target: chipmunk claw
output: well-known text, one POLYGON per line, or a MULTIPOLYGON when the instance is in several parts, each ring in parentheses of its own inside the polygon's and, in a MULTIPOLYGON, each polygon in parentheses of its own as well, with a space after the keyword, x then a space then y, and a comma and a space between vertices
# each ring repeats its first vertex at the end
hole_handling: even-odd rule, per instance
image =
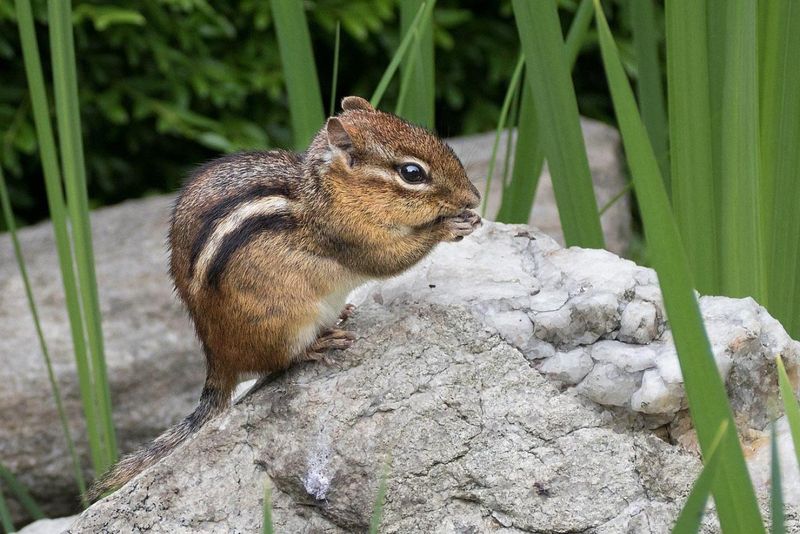
POLYGON ((335 364, 335 360, 326 352, 329 350, 344 350, 352 346, 356 338, 354 333, 340 329, 333 328, 322 332, 307 350, 305 356, 305 361, 310 361, 321 362, 329 366, 335 364))
POLYGON ((353 314, 356 308, 357 307, 353 304, 348 303, 344 308, 340 314, 337 324, 340 325, 347 321, 353 314))
POLYGON ((466 210, 457 215, 444 220, 445 227, 449 234, 449 241, 461 241, 465 236, 469 235, 482 224, 482 218, 476 213, 470 210, 466 210))

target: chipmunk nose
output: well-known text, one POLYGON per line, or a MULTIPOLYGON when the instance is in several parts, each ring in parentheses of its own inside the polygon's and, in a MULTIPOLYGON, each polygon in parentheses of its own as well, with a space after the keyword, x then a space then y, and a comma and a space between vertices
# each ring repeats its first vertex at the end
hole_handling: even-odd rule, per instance
POLYGON ((469 209, 478 207, 480 205, 481 197, 480 193, 474 185, 469 181, 469 190, 467 191, 465 203, 465 209, 469 209))

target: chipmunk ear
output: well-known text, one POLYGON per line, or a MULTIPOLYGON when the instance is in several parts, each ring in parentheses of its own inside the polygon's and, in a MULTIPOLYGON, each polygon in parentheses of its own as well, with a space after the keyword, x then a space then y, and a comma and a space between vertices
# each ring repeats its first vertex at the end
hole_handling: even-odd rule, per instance
POLYGON ((369 102, 363 98, 356 96, 347 96, 342 99, 341 106, 342 110, 345 111, 358 110, 371 112, 375 112, 375 110, 369 102))
POLYGON ((326 123, 326 130, 329 146, 333 149, 337 149, 343 152, 348 153, 353 149, 353 142, 351 136, 346 130, 342 122, 337 117, 330 117, 326 123))

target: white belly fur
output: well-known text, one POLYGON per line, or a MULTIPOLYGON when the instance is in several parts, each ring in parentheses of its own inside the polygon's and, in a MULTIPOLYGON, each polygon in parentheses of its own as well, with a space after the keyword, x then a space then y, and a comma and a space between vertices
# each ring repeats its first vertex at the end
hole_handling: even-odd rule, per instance
POLYGON ((320 332, 335 325, 347 302, 348 295, 355 289, 369 280, 369 278, 355 275, 347 275, 340 280, 337 288, 319 301, 317 314, 314 320, 301 328, 298 332, 293 351, 299 356, 314 342, 320 332))

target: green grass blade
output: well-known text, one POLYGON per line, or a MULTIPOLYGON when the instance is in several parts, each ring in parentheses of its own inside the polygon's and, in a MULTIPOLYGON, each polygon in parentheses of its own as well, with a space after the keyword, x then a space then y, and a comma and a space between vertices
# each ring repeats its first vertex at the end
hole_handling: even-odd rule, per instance
POLYGON ((771 531, 772 534, 785 534, 785 522, 780 462, 778 449, 775 420, 771 423, 770 438, 771 470, 771 489, 770 493, 771 531))
POLYGON ((389 467, 387 463, 382 473, 377 494, 375 500, 369 528, 369 534, 378 534, 383 515, 383 509, 385 502, 385 498, 387 490, 388 472, 389 467))
POLYGON ((562 227, 567 245, 576 245, 594 248, 603 248, 604 242, 585 148, 580 125, 576 98, 569 71, 555 0, 532 2, 524 0, 512 0, 515 16, 525 58, 530 74, 526 78, 536 101, 540 130, 548 133, 541 137, 543 150, 550 169, 562 227))
POLYGON ((0 489, 0 525, 6 533, 11 533, 15 532, 8 506, 1 488, 0 489))
POLYGON ((77 485, 80 496, 85 493, 86 487, 79 459, 76 452, 73 439, 70 431, 66 414, 63 407, 62 396, 54 373, 48 348, 45 340, 24 259, 16 231, 16 227, 4 176, 0 167, 0 209, 3 213, 5 223, 9 233, 31 313, 51 388, 52 394, 72 462, 77 485))
POLYGON ((672 530, 672 534, 694 534, 699 531, 708 498, 717 475, 720 455, 718 449, 720 443, 728 428, 727 420, 722 422, 705 458, 704 467, 696 480, 672 530))
POLYGON ((760 4, 766 10, 764 35, 761 40, 764 44, 761 84, 761 179, 763 235, 765 239, 770 288, 768 302, 770 311, 787 329, 794 338, 800 337, 800 281, 797 267, 800 262, 800 213, 797 209, 797 200, 800 196, 800 122, 800 70, 796 68, 796 58, 800 45, 800 4, 793 0, 771 0, 760 4))
POLYGON ((779 355, 776 360, 780 393, 782 398, 784 408, 793 442, 798 464, 800 466, 800 405, 794 395, 792 386, 785 369, 782 359, 779 355))
MULTIPOLYGON (((419 116, 422 109, 417 101, 416 103, 413 99, 419 97, 419 87, 424 83, 418 78, 421 73, 417 66, 421 66, 423 53, 421 41, 424 33, 429 26, 430 18, 421 21, 419 29, 415 27, 410 30, 413 36, 411 47, 411 51, 405 55, 403 68, 401 70, 401 81, 395 111, 396 115, 405 117, 413 122, 417 122, 407 110, 419 116), (405 105, 409 98, 411 98, 411 105, 405 105)), ((432 7, 436 0, 430 0, 432 7)))
POLYGON ((486 183, 483 198, 484 200, 481 209, 481 215, 485 217, 495 167, 496 163, 496 159, 502 132, 506 127, 509 112, 514 94, 518 87, 521 79, 524 65, 524 57, 520 55, 514 70, 502 104, 494 139, 488 166, 486 183))
POLYGON ((48 7, 51 53, 60 151, 77 268, 81 301, 91 359, 92 382, 97 404, 97 421, 86 421, 100 428, 103 461, 101 467, 103 471, 117 459, 117 447, 112 415, 110 393, 104 355, 99 303, 95 273, 80 119, 74 46, 72 30, 70 1, 49 0, 48 7))
MULTIPOLYGON (((599 43, 614 107, 641 211, 649 253, 658 276, 684 379, 690 410, 702 450, 708 456, 717 430, 726 421, 732 430, 735 426, 725 388, 713 357, 694 292, 688 265, 657 162, 642 121, 638 114, 635 100, 617 52, 616 46, 598 0, 595 0, 599 43)), ((765 531, 736 432, 726 432, 721 444, 720 475, 714 487, 714 495, 721 524, 726 533, 756 533, 765 531)))
POLYGON ((336 112, 336 101, 338 77, 339 65, 341 23, 337 19, 335 34, 334 55, 333 62, 332 77, 329 116, 333 116, 336 112))
POLYGON ((669 131, 671 151, 671 177, 673 210, 679 227, 697 289, 702 293, 714 293, 719 291, 718 241, 716 212, 719 200, 715 197, 712 151, 712 130, 707 43, 706 3, 693 0, 666 0, 666 37, 669 104, 669 131))
POLYGON ((510 181, 504 189, 500 207, 495 220, 502 222, 526 224, 529 220, 544 161, 544 157, 539 136, 538 120, 532 94, 528 83, 524 83, 521 100, 516 143, 510 181))
POLYGON ((433 8, 435 3, 434 1, 424 1, 417 12, 409 27, 409 29, 403 37, 394 55, 381 78, 369 101, 373 107, 378 108, 387 88, 412 42, 416 32, 422 23, 428 20, 432 15, 433 8))
POLYGON ((726 29, 721 116, 721 147, 720 160, 722 181, 720 239, 722 254, 721 258, 723 293, 733 296, 751 296, 766 304, 761 228, 759 217, 759 122, 757 69, 757 14, 756 3, 750 0, 727 0, 724 13, 726 29))
MULTIPOLYGON (((31 8, 29 0, 16 0, 16 11, 25 67, 43 171, 49 210, 53 226, 63 286, 79 380, 83 412, 87 421, 96 421, 95 399, 84 332, 83 320, 74 270, 72 253, 66 220, 66 213, 57 153, 49 115, 49 109, 31 8)), ((99 472, 104 464, 99 429, 93 424, 87 424, 87 434, 94 471, 99 472)))
POLYGON ((642 118, 654 149, 659 166, 668 192, 670 191, 667 120, 658 49, 659 45, 656 24, 653 0, 629 0, 632 17, 633 40, 638 74, 637 88, 642 118))
POLYGON ((264 487, 264 493, 262 511, 263 509, 262 532, 264 534, 273 534, 274 530, 272 516, 272 508, 271 485, 270 481, 266 480, 264 487))
MULTIPOLYGON (((509 223, 528 223, 544 162, 543 151, 541 145, 539 127, 534 101, 529 82, 526 82, 523 90, 518 124, 516 145, 510 183, 504 189, 496 220, 509 223)), ((571 70, 573 68, 593 17, 592 0, 581 0, 568 32, 565 44, 565 53, 571 70)))
POLYGON ((32 497, 26 487, 16 479, 16 478, 4 465, 0 464, 0 478, 17 498, 19 502, 29 515, 36 520, 45 518, 44 514, 39 506, 32 497))
POLYGON ((295 146, 299 150, 304 150, 325 121, 322 101, 310 36, 302 2, 294 0, 272 0, 271 5, 284 75, 286 82, 295 146))
MULTIPOLYGON (((420 29, 414 43, 414 54, 408 54, 401 64, 401 76, 405 76, 406 69, 414 72, 414 83, 408 88, 403 112, 403 116, 412 122, 431 129, 434 127, 435 79, 435 65, 433 31, 433 17, 431 16, 420 29)), ((423 4, 423 0, 400 0, 400 11, 401 31, 403 35, 407 34, 412 25, 415 15, 423 4)))

